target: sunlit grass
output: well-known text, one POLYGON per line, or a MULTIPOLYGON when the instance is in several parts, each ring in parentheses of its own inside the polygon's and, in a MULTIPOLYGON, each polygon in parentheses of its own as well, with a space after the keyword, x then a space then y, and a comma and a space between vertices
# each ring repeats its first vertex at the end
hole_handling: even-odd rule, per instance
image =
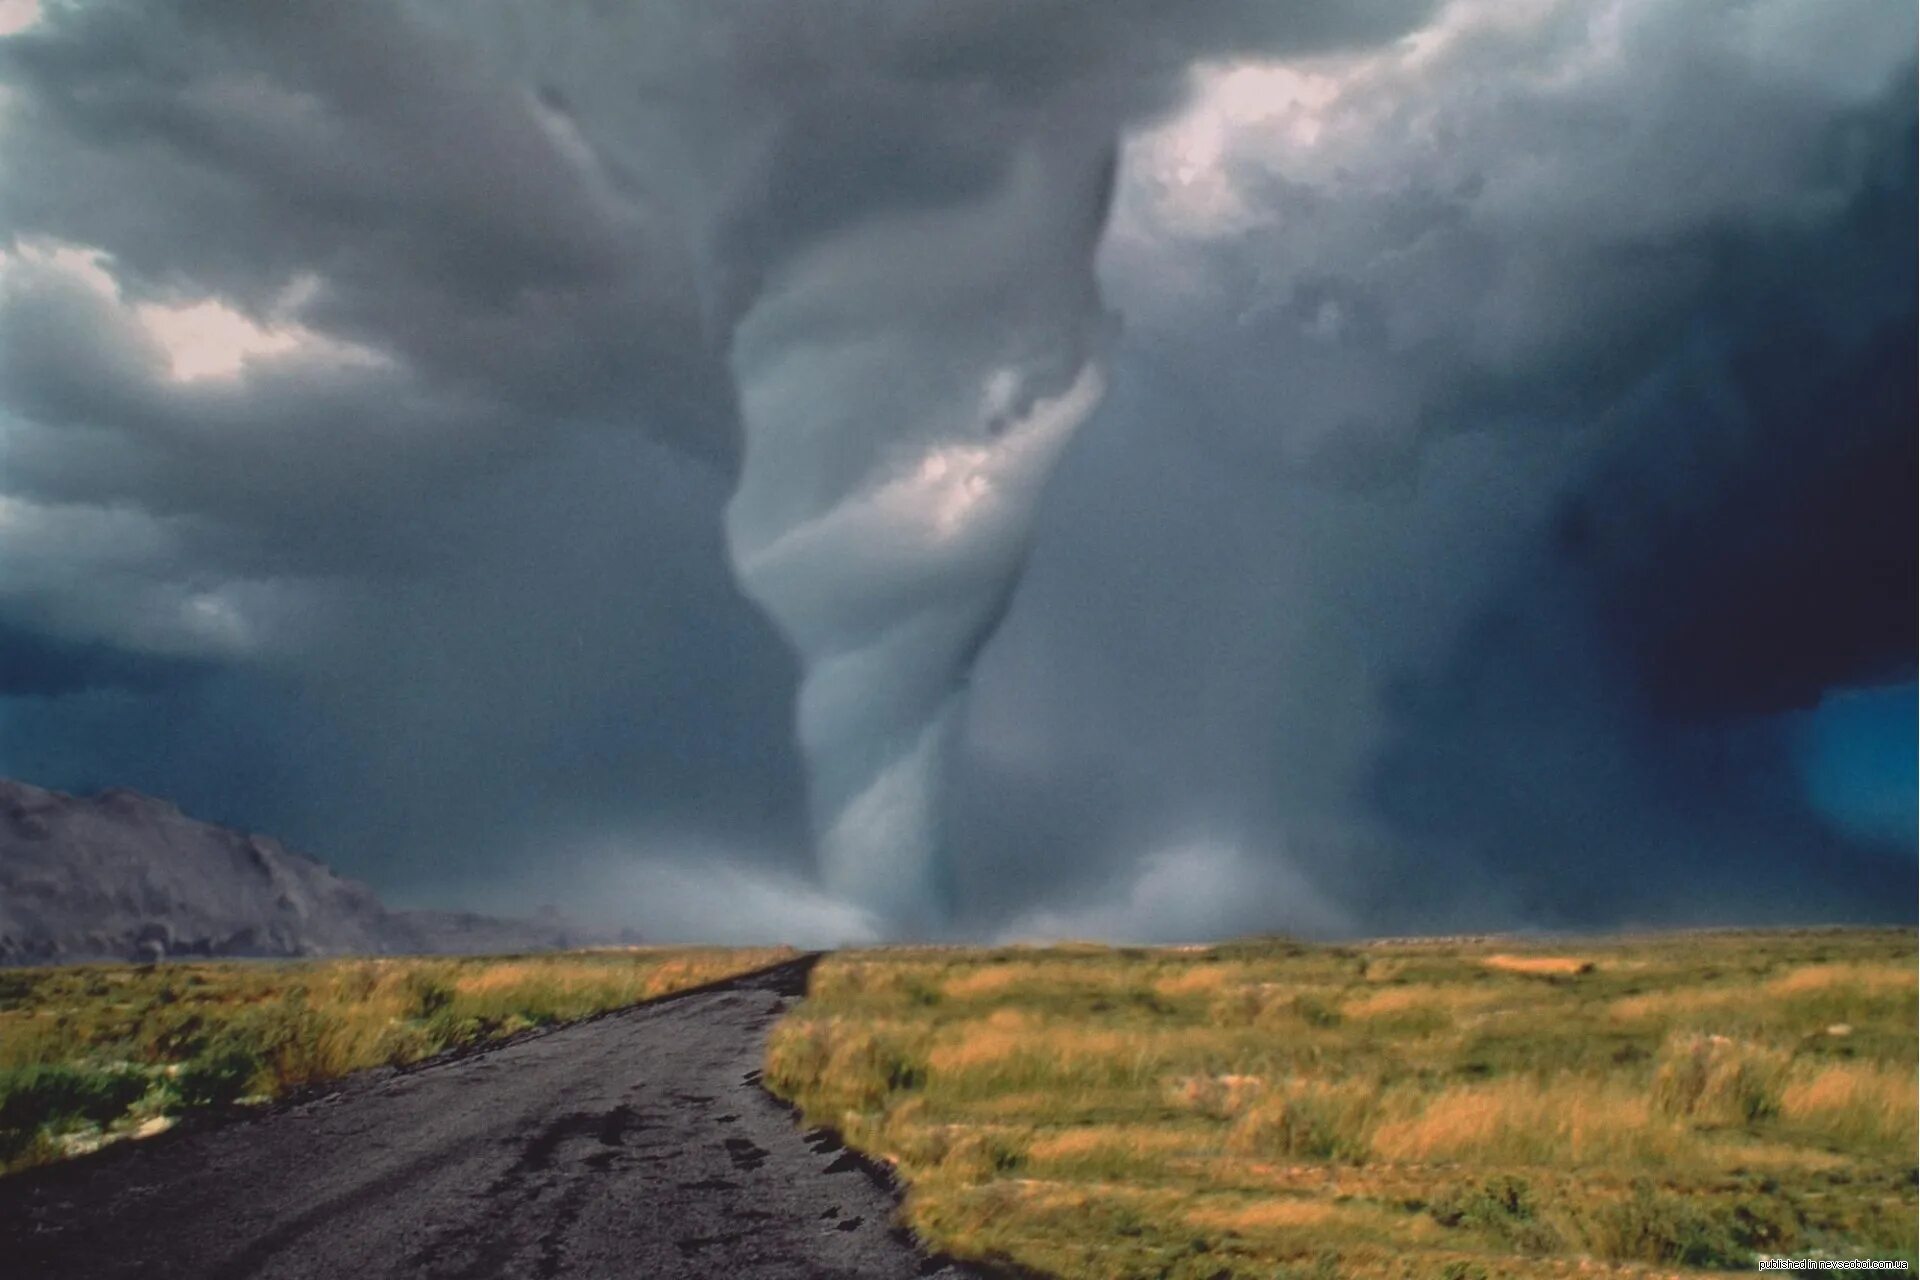
POLYGON ((776 1029, 768 1050, 767 1082, 860 1148, 893 1162, 910 1186, 906 1219, 939 1248, 1080 1280, 1362 1276, 1452 1279, 1601 1271, 1629 1276, 1750 1267, 1761 1252, 1914 1259, 1915 1240, 1915 936, 1908 930, 1677 935, 1581 942, 1578 947, 1427 941, 1329 948, 1261 941, 1196 950, 1098 948, 884 951, 830 956, 816 971, 810 998, 776 1029))
POLYGON ((1782 1120, 1823 1136, 1837 1144, 1911 1156, 1916 1123, 1916 1095, 1912 1072, 1879 1063, 1852 1062, 1830 1065, 1804 1064, 1781 1091, 1778 1110, 1782 1120))
POLYGON ((0 970, 0 1170, 21 1167, 91 1148, 104 1139, 162 1128, 170 1116, 195 1109, 271 1098, 375 1065, 407 1066, 442 1051, 592 1015, 773 963, 791 953, 777 950, 630 949, 497 958, 395 958, 268 962, 239 961, 0 970))
POLYGON ((1477 1083, 1450 1086, 1433 1095, 1410 1089, 1403 1095, 1418 1108, 1404 1119, 1385 1119, 1372 1134, 1366 1149, 1382 1159, 1419 1162, 1455 1162, 1504 1167, 1605 1168, 1679 1166, 1691 1153, 1683 1127, 1661 1115, 1642 1089, 1605 1077, 1563 1075, 1544 1082, 1519 1074, 1477 1083))
POLYGON ((1539 977, 1573 977, 1592 971, 1595 966, 1591 961, 1575 957, 1552 955, 1517 955, 1501 953, 1486 957, 1483 962, 1488 968, 1503 972, 1539 977))

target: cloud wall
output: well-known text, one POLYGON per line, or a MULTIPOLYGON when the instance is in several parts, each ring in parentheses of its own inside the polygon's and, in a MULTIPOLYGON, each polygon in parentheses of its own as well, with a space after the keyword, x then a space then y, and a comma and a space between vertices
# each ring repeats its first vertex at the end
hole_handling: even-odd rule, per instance
POLYGON ((71 789, 133 784, 309 847, 401 899, 510 908, 531 893, 619 924, 714 916, 737 894, 771 930, 786 899, 807 934, 1084 929, 1147 937, 1264 927, 1322 932, 1907 912, 1915 861, 1867 767, 1913 734, 1897 693, 1913 681, 1914 13, 1876 0, 1450 0, 1449 4, 952 0, 805 4, 93 0, 7 7, 0 40, 0 771, 71 789))

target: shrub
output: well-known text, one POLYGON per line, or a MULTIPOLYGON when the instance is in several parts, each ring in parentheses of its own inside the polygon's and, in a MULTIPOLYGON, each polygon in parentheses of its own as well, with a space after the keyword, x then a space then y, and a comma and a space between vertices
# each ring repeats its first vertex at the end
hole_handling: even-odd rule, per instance
POLYGON ((1630 1196, 1602 1209, 1597 1216, 1597 1247, 1603 1255, 1616 1260, 1635 1260, 1667 1265, 1727 1268, 1750 1266, 1752 1260, 1727 1219, 1681 1196, 1658 1191, 1648 1179, 1635 1179, 1630 1196))
POLYGON ((1431 1216, 1444 1226, 1480 1229, 1496 1236, 1527 1252, 1550 1252, 1560 1246, 1558 1234, 1538 1218, 1538 1208, 1530 1184, 1523 1177, 1502 1174, 1489 1177, 1477 1186, 1453 1189, 1439 1197, 1429 1209, 1431 1216))
POLYGON ((257 1049, 234 1038, 228 1038, 206 1050, 182 1066, 172 1083, 173 1095, 169 1110, 176 1112, 190 1108, 229 1105, 252 1092, 254 1083, 263 1072, 263 1062, 257 1049))
POLYGON ((1296 1016, 1308 1026, 1316 1028, 1327 1028, 1338 1026, 1343 1020, 1337 1005, 1331 1000, 1313 994, 1303 993, 1295 996, 1292 1002, 1292 1009, 1296 1016))
POLYGON ((315 1007, 298 991, 285 1001, 265 1006, 235 1024, 232 1037, 255 1052, 268 1074, 269 1091, 276 1094, 321 1080, 337 1077, 360 1065, 345 1018, 334 1009, 315 1007))
POLYGON ((460 1013, 450 1006, 441 1008, 424 1022, 426 1037, 438 1050, 466 1045, 484 1037, 489 1028, 479 1017, 460 1013))
POLYGON ((192 1058, 204 1049, 212 1030, 206 1018, 199 1012, 172 1004, 164 1005, 157 1003, 147 1011, 139 1033, 146 1059, 155 1063, 174 1062, 192 1058))
POLYGON ((423 1020, 431 1020, 453 1003, 457 993, 454 987, 444 974, 430 970, 411 972, 407 980, 407 988, 414 1007, 414 1015, 423 1020))
POLYGON ((376 1049, 377 1060, 389 1066, 405 1067, 430 1056, 440 1047, 425 1028, 410 1023, 390 1026, 382 1033, 376 1049))
POLYGON ((62 1065, 35 1065, 0 1071, 0 1160, 10 1160, 28 1148, 42 1130, 55 1130, 83 1122, 105 1126, 120 1117, 149 1090, 148 1079, 138 1071, 62 1065))
POLYGON ((1801 1224, 1797 1214, 1790 1204, 1775 1196, 1757 1196, 1743 1200, 1734 1206, 1732 1228, 1734 1236, 1742 1245, 1762 1253, 1779 1254, 1791 1252, 1800 1244, 1801 1224))

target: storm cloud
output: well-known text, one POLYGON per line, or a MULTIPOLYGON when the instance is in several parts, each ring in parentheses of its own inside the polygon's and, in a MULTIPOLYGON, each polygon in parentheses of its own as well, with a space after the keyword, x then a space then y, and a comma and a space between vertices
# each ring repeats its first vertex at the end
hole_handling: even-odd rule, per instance
MULTIPOLYGON (((1823 706, 1914 681, 1914 37, 1912 12, 1870 2, 1259 5, 839 4, 789 11, 737 5, 121 4, 48 4, 0 46, 0 771, 71 789, 133 784, 307 847, 401 899, 505 907, 530 898, 659 933, 847 938, 931 930, 1128 936, 1906 915, 1914 896, 1913 839, 1854 821, 1820 767, 1823 706)), ((1892 747, 1911 782, 1911 700, 1894 695, 1892 747)))

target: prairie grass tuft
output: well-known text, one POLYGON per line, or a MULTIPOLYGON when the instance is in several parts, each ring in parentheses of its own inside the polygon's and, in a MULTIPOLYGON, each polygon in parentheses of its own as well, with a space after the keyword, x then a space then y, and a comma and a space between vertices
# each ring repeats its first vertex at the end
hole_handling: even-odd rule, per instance
POLYGON ((1778 1115, 1790 1061, 1788 1052, 1734 1040, 1722 1035, 1686 1034, 1669 1039, 1656 1068, 1652 1084, 1652 1101, 1662 1114, 1708 1124, 1743 1125, 1778 1115))
POLYGON ((1368 1135, 1379 1099, 1379 1089, 1362 1080, 1327 1082, 1310 1080, 1294 1080, 1265 1094, 1247 1106, 1231 1125, 1226 1138, 1227 1149, 1242 1153, 1324 1161, 1361 1161, 1369 1154, 1368 1135))

